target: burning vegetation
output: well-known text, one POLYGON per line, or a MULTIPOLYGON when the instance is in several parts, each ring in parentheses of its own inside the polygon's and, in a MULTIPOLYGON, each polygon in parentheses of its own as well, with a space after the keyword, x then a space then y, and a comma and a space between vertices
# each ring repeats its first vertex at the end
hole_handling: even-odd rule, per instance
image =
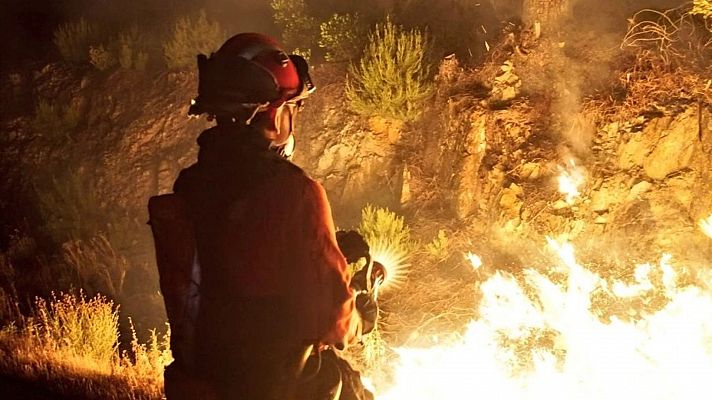
MULTIPOLYGON (((381 323, 346 355, 381 399, 446 399, 463 397, 621 399, 700 399, 709 397, 705 385, 712 371, 712 5, 706 0, 675 3, 676 8, 614 7, 605 21, 588 1, 525 1, 521 11, 513 1, 471 3, 457 0, 336 2, 275 0, 262 5, 289 50, 309 57, 318 89, 300 116, 296 162, 326 187, 338 226, 357 228, 388 272, 380 294, 381 323)), ((58 61, 2 73, 3 105, 0 171, 2 178, 0 280, 0 374, 38 383, 73 398, 161 398, 162 370, 171 357, 145 209, 150 195, 168 192, 178 171, 193 162, 195 137, 209 123, 184 117, 195 90, 194 54, 212 52, 233 29, 210 2, 204 10, 178 6, 171 21, 159 26, 87 16, 61 21, 52 35, 58 61)))

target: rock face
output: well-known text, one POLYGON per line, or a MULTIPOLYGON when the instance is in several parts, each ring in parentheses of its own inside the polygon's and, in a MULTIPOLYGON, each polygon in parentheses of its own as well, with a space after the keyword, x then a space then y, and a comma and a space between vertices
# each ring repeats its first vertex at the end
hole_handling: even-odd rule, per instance
POLYGON ((325 186, 337 221, 348 225, 353 224, 360 215, 360 210, 367 204, 386 206, 392 209, 399 209, 402 194, 404 170, 404 163, 399 151, 404 128, 402 122, 376 117, 366 120, 348 112, 341 82, 343 71, 324 68, 316 72, 315 79, 319 87, 306 108, 299 128, 298 149, 294 161, 325 186), (332 83, 335 74, 337 81, 332 83))
MULTIPOLYGON (((557 174, 573 157, 561 138, 543 128, 547 112, 529 100, 503 94, 501 88, 521 85, 510 64, 496 74, 492 88, 466 86, 464 90, 453 87, 465 74, 452 59, 440 73, 436 93, 417 127, 385 119, 364 119, 348 113, 343 94, 344 70, 327 66, 313 72, 319 89, 300 116, 296 161, 327 189, 337 222, 343 226, 353 225, 365 203, 398 209, 406 202, 404 211, 416 213, 426 209, 484 226, 499 226, 525 236, 551 234, 641 237, 659 244, 694 237, 694 222, 712 211, 712 115, 706 104, 686 104, 650 117, 614 122, 598 127, 590 152, 577 158, 587 173, 578 198, 568 203, 557 189, 557 174), (492 109, 495 102, 504 108, 492 109)), ((120 209, 140 223, 136 232, 144 250, 136 251, 139 262, 153 262, 145 212, 148 196, 168 192, 179 171, 195 161, 197 135, 210 124, 203 119, 189 120, 185 113, 197 87, 193 73, 164 73, 156 76, 136 75, 123 70, 105 74, 50 65, 38 71, 3 79, 3 91, 10 94, 2 124, 0 171, 4 196, 0 204, 6 228, 25 218, 19 210, 51 192, 60 192, 73 204, 91 198, 98 210, 120 209), (70 117, 68 110, 76 110, 79 122, 43 130, 34 117, 36 103, 44 98, 70 117)))
POLYGON ((427 199, 432 209, 445 210, 465 224, 494 227, 525 237, 541 237, 547 235, 563 235, 568 238, 597 241, 639 256, 654 249, 681 252, 681 242, 703 248, 707 239, 699 233, 695 222, 712 212, 712 148, 711 111, 709 105, 683 102, 667 109, 629 121, 618 121, 593 128, 592 145, 576 157, 573 146, 567 149, 566 140, 546 131, 545 114, 535 108, 540 106, 525 99, 513 99, 501 109, 491 109, 491 101, 500 102, 500 91, 494 84, 491 97, 485 100, 475 95, 452 95, 452 91, 440 89, 426 130, 420 133, 422 150, 416 157, 406 160, 428 185, 409 184, 413 198, 427 199), (558 189, 557 179, 571 160, 575 160, 585 177, 577 195, 570 204, 558 189), (435 138, 427 138, 426 132, 437 132, 435 138))
MULTIPOLYGON (((60 234, 52 239, 59 242, 82 234, 93 235, 101 231, 120 234, 110 238, 113 245, 137 268, 129 270, 126 279, 140 286, 131 297, 121 299, 124 309, 130 311, 156 299, 157 281, 151 235, 147 224, 147 203, 150 196, 170 192, 179 171, 195 161, 198 149, 195 138, 212 124, 204 119, 189 119, 186 112, 197 89, 196 74, 188 72, 167 72, 152 76, 121 70, 105 73, 52 64, 21 76, 2 77, 2 89, 11 96, 2 100, 4 111, 0 123, 3 134, 0 138, 0 211, 3 242, 16 228, 28 224, 60 234), (45 113, 37 106, 41 101, 47 103, 45 113)), ((352 225, 360 215, 361 208, 368 203, 399 208, 402 194, 404 167, 398 145, 404 127, 396 121, 357 118, 345 110, 342 85, 344 75, 328 71, 314 71, 314 78, 320 89, 312 98, 300 119, 296 162, 326 187, 337 223, 342 226, 352 225)), ((161 309, 160 301, 151 302, 161 309)))
POLYGON ((631 138, 621 145, 619 164, 622 169, 629 169, 642 166, 649 179, 661 180, 672 174, 690 167, 695 152, 699 150, 699 144, 701 140, 701 128, 699 124, 699 110, 695 107, 691 107, 685 111, 677 115, 661 117, 648 122, 642 131, 631 134, 631 138))
MULTIPOLYGON (((186 110, 197 89, 196 75, 188 72, 168 73, 152 76, 121 70, 106 73, 73 69, 55 63, 23 78, 23 85, 17 85, 17 77, 6 77, 2 87, 11 86, 13 97, 3 100, 10 106, 27 99, 24 109, 17 109, 15 118, 1 118, 3 131, 11 133, 2 138, 0 169, 6 193, 26 193, 25 198, 34 196, 33 192, 55 190, 49 182, 57 181, 62 186, 67 179, 79 180, 106 207, 123 209, 138 221, 147 221, 146 204, 149 196, 169 192, 179 171, 194 162, 197 152, 196 137, 211 124, 204 119, 188 119, 186 110), (60 115, 71 104, 76 104, 79 123, 63 132, 45 131, 35 123, 35 106, 40 100, 49 102, 60 115)), ((296 162, 326 187, 337 219, 356 218, 366 202, 396 208, 400 205, 404 165, 397 153, 403 126, 399 122, 379 119, 365 120, 346 112, 342 87, 343 71, 326 70, 314 72, 319 91, 311 99, 299 122, 296 162)), ((15 209, 18 205, 13 199, 3 198, 4 208, 15 209)), ((7 220, 3 225, 9 226, 19 222, 7 220)), ((142 232, 147 235, 148 228, 144 226, 142 232)))

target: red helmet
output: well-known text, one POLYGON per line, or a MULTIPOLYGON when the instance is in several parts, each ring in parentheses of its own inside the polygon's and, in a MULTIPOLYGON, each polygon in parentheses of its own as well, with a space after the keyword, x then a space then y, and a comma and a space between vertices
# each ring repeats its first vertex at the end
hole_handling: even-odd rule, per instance
POLYGON ((308 65, 302 57, 295 55, 287 55, 277 41, 270 37, 259 33, 242 33, 229 38, 219 50, 210 56, 198 55, 199 85, 198 94, 189 111, 190 116, 206 113, 212 116, 234 117, 244 115, 246 111, 252 116, 259 112, 277 108, 289 101, 299 101, 315 89, 308 72, 308 65))

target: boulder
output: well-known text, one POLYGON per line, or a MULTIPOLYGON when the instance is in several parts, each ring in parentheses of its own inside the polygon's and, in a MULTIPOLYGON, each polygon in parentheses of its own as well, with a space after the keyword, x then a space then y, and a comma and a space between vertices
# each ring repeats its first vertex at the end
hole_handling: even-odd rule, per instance
POLYGON ((652 150, 645 158, 643 165, 645 171, 648 176, 653 179, 660 180, 671 174, 682 170, 690 166, 693 156, 696 142, 698 141, 698 116, 694 109, 691 109, 686 112, 677 116, 664 126, 659 125, 659 130, 650 134, 655 133, 659 135, 659 139, 652 150))

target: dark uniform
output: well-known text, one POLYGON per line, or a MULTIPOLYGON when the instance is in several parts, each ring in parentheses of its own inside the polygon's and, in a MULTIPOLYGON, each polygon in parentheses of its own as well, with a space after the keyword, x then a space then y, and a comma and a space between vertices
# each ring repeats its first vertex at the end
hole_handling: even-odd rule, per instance
MULTIPOLYGON (((223 398, 233 394, 245 399, 271 398, 263 395, 273 389, 279 393, 281 376, 287 379, 307 345, 319 343, 343 343, 355 334, 354 305, 345 259, 337 247, 331 213, 323 188, 293 164, 268 149, 268 144, 250 132, 238 132, 236 127, 217 127, 203 133, 198 140, 201 149, 197 163, 182 171, 174 186, 175 195, 163 196, 163 201, 180 201, 184 216, 177 215, 175 225, 183 226, 184 242, 194 240, 194 244, 163 242, 158 231, 156 243, 160 254, 175 250, 185 254, 169 257, 184 265, 164 265, 163 270, 181 270, 184 281, 191 279, 190 269, 197 257, 200 268, 200 304, 195 323, 193 368, 207 381, 216 380, 223 398), (186 252, 191 246, 197 253, 186 252)), ((180 285, 170 282, 172 288, 180 286, 187 290, 189 281, 180 285)), ((154 220, 152 211, 152 223, 156 232, 161 222, 154 220)))

